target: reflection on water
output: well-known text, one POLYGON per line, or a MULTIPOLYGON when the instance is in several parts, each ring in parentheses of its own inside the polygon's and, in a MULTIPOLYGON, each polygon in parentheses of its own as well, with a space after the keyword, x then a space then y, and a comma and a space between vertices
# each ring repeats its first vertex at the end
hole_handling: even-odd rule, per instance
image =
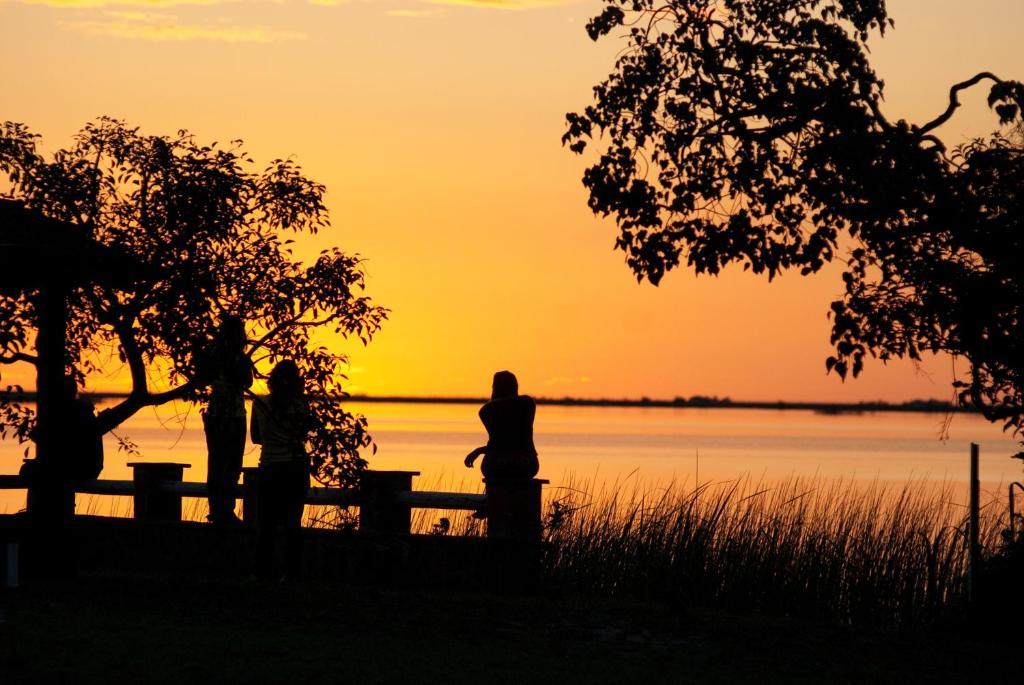
MULTIPOLYGON (((646 482, 727 480, 746 474, 769 481, 798 476, 903 482, 918 479, 966 483, 969 442, 980 442, 982 453, 981 477, 987 489, 1021 478, 1019 463, 1008 458, 1020 449, 1012 439, 977 415, 955 415, 947 441, 939 440, 944 418, 941 414, 898 413, 822 414, 806 411, 683 408, 539 407, 536 422, 536 443, 541 459, 541 475, 556 486, 572 477, 609 482, 635 478, 646 482)), ((376 455, 367 455, 371 468, 421 471, 414 488, 473 492, 480 488, 479 471, 464 468, 462 457, 487 439, 472 405, 351 403, 349 409, 367 416, 379 449, 376 455)), ((205 444, 198 410, 186 404, 178 404, 141 412, 117 431, 137 444, 142 456, 119 453, 116 438, 107 435, 105 478, 130 478, 129 460, 188 462, 185 480, 205 480, 205 444)), ((12 441, 0 442, 0 473, 15 473, 20 466, 23 448, 12 441)), ((15 511, 23 506, 24 493, 0 492, 0 511, 15 511)), ((249 444, 244 464, 256 465, 259 449, 249 444)), ((81 505, 101 513, 112 504, 90 501, 81 505)))

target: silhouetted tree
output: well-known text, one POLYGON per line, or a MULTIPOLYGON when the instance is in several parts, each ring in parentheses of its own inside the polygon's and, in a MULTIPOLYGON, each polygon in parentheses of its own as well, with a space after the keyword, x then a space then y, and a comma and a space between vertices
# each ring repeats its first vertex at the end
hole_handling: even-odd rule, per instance
MULTIPOLYGON (((294 358, 307 382, 316 429, 310 442, 313 461, 321 481, 348 483, 364 464, 358 451, 371 444, 364 418, 347 413, 340 405, 345 356, 321 343, 327 332, 369 340, 387 313, 363 296, 364 279, 359 258, 329 247, 308 265, 293 255, 289 234, 314 234, 329 224, 321 185, 309 180, 294 161, 277 159, 260 172, 237 140, 226 146, 200 144, 184 129, 173 136, 148 136, 118 120, 104 118, 83 127, 70 148, 58 150, 48 162, 38 151, 38 137, 22 125, 8 122, 0 126, 0 170, 7 175, 9 195, 47 216, 70 223, 100 243, 117 247, 149 266, 157 276, 144 288, 130 294, 96 286, 75 290, 69 298, 67 368, 81 384, 89 373, 103 371, 114 353, 128 367, 132 384, 129 396, 99 416, 104 431, 112 429, 143 408, 178 399, 203 400, 207 390, 197 376, 200 353, 214 333, 222 313, 238 314, 248 322, 251 341, 248 351, 260 370, 269 370, 279 359, 294 358), (150 384, 160 378, 159 391, 150 384)), ((36 316, 32 294, 0 296, 0 363, 34 362, 31 347, 36 316)), ((0 403, 0 428, 26 440, 34 419, 32 410, 8 393, 0 403)))
POLYGON ((844 262, 845 295, 831 306, 835 352, 825 365, 843 377, 861 372, 864 356, 919 358, 922 351, 948 352, 966 359, 971 367, 955 382, 961 398, 1018 432, 1024 427, 1024 317, 1021 273, 1024 163, 1020 142, 999 134, 949 149, 937 132, 956 112, 962 91, 983 83, 990 87, 988 101, 1003 126, 1020 122, 1024 86, 984 72, 950 88, 948 109, 924 124, 888 119, 882 111, 883 83, 871 67, 867 42, 894 26, 881 0, 608 0, 604 9, 586 28, 594 40, 622 27, 626 43, 609 78, 595 87, 595 102, 581 113, 569 113, 563 142, 580 154, 590 139, 601 142, 600 159, 583 176, 593 212, 614 217, 621 231, 616 244, 637 276, 655 283, 682 261, 697 272, 715 274, 732 262, 771 278, 787 268, 810 274, 837 258, 844 262))

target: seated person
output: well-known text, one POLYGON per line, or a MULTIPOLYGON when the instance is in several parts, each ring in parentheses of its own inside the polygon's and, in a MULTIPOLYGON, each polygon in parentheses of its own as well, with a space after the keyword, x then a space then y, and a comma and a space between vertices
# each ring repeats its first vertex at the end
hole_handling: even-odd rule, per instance
MULTIPOLYGON (((75 378, 67 376, 49 428, 53 435, 50 451, 33 459, 25 461, 20 471, 28 486, 28 510, 41 516, 43 520, 66 520, 73 516, 75 507, 75 485, 81 482, 96 479, 102 471, 104 456, 101 428, 92 402, 78 396, 75 378)), ((38 425, 30 437, 38 442, 38 425)))
POLYGON ((67 463, 69 477, 74 481, 93 480, 98 478, 104 466, 104 451, 102 437, 94 405, 89 401, 75 394, 69 408, 67 437, 69 438, 65 456, 67 463))
MULTIPOLYGON (((65 380, 56 422, 59 428, 56 432, 55 451, 44 465, 38 459, 25 461, 20 474, 32 479, 59 482, 76 482, 96 479, 102 470, 104 461, 104 450, 101 430, 93 403, 79 395, 75 379, 69 375, 65 380)), ((36 439, 35 430, 31 438, 36 439)))
POLYGON ((533 440, 533 423, 536 409, 534 400, 528 396, 518 394, 518 383, 516 377, 509 371, 501 371, 494 374, 491 400, 480 409, 479 415, 488 433, 487 445, 477 448, 467 455, 464 464, 471 469, 477 458, 483 455, 481 471, 485 478, 506 478, 529 479, 534 477, 540 468, 533 440))

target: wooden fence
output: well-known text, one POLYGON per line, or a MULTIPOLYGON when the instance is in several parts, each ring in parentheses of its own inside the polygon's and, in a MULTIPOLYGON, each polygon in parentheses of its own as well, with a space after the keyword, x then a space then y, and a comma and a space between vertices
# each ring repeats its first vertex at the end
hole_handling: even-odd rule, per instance
MULTIPOLYGON (((485 494, 418 491, 412 489, 412 479, 420 473, 412 471, 367 471, 363 472, 357 489, 310 487, 306 497, 306 504, 359 508, 359 531, 374 533, 410 534, 413 509, 470 510, 486 513, 488 537, 527 540, 538 540, 541 534, 541 493, 546 480, 485 479, 485 494)), ((183 475, 189 464, 158 462, 136 462, 128 465, 133 469, 133 480, 95 480, 76 483, 73 490, 80 494, 133 497, 133 515, 135 519, 149 521, 181 521, 183 497, 205 498, 209 495, 206 483, 183 481, 183 475)), ((235 496, 242 501, 243 523, 255 525, 258 491, 258 469, 245 467, 241 484, 237 486, 235 496)), ((0 489, 27 489, 28 485, 21 476, 0 475, 0 489)))

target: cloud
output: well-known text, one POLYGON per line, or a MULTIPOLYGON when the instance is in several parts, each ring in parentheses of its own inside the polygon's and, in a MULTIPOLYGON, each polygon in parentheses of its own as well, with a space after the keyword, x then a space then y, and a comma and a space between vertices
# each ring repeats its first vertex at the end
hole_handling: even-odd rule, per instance
POLYGON ((306 39, 305 33, 278 30, 260 26, 244 26, 229 24, 181 24, 174 15, 131 11, 104 12, 104 19, 67 22, 63 24, 66 29, 99 36, 169 42, 200 40, 233 43, 266 43, 306 39))
POLYGON ((591 379, 587 376, 569 377, 567 376, 553 376, 542 382, 546 386, 572 385, 588 383, 591 379))
POLYGON ((570 4, 574 4, 580 0, 424 0, 432 4, 506 10, 520 10, 570 4))
POLYGON ((22 4, 45 5, 50 7, 76 9, 89 8, 100 8, 118 6, 126 7, 130 6, 152 8, 169 7, 179 5, 209 5, 222 4, 234 0, 19 0, 22 4))
POLYGON ((109 11, 103 13, 105 16, 125 21, 134 22, 149 22, 153 23, 160 22, 174 22, 177 18, 173 15, 154 13, 139 11, 109 11))
MULTIPOLYGON (((178 6, 208 6, 242 2, 245 0, 0 0, 0 4, 17 2, 22 4, 41 5, 57 8, 74 9, 88 9, 122 7, 163 8, 178 6)), ((579 3, 583 0, 420 0, 428 4, 506 10, 521 10, 579 3)), ((406 17, 424 17, 435 13, 428 10, 404 9, 393 9, 386 12, 389 16, 406 17)), ((323 6, 335 6, 349 4, 352 0, 304 0, 309 4, 323 6)), ((269 0, 280 2, 285 0, 269 0)))
POLYGON ((388 11, 387 15, 396 17, 415 18, 419 18, 438 15, 440 13, 433 10, 394 9, 388 11))

